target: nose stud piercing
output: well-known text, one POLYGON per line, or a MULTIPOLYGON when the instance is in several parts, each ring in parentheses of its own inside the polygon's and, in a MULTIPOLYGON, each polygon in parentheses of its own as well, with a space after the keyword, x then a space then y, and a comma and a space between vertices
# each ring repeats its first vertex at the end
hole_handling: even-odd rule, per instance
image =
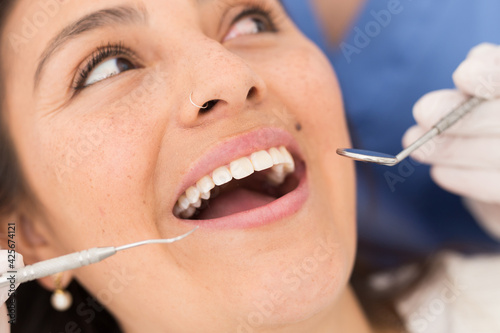
POLYGON ((203 106, 200 106, 193 102, 192 97, 193 92, 192 91, 189 97, 191 104, 198 108, 202 109, 206 109, 208 106, 204 104, 203 106))

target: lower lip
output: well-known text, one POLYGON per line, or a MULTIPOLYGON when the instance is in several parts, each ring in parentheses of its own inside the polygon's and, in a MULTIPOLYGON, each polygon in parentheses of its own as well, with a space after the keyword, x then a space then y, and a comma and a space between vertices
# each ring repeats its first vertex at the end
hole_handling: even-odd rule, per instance
POLYGON ((201 220, 181 220, 181 221, 199 226, 200 228, 219 229, 244 229, 253 228, 270 224, 279 221, 292 215, 301 209, 308 197, 309 192, 307 184, 307 179, 305 169, 302 163, 297 166, 295 175, 299 178, 299 183, 296 189, 266 205, 257 208, 242 212, 215 219, 201 220))

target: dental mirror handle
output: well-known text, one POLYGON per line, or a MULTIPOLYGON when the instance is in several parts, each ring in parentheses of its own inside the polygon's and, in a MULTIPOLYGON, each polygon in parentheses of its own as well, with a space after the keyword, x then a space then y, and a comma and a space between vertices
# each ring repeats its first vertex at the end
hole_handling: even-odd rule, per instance
POLYGON ((438 121, 438 123, 432 126, 438 130, 438 134, 440 134, 447 129, 453 125, 465 115, 471 111, 480 104, 486 100, 486 99, 478 97, 472 97, 464 102, 452 112, 451 112, 438 121))
POLYGON ((115 247, 97 247, 47 260, 15 270, 9 271, 0 276, 0 288, 10 285, 11 281, 16 284, 30 281, 58 273, 64 271, 78 268, 101 261, 115 254, 117 251, 115 247))
POLYGON ((397 155, 396 154, 396 158, 399 162, 407 157, 414 151, 431 139, 435 136, 440 134, 453 125, 465 115, 471 111, 480 104, 486 100, 479 97, 472 97, 448 114, 441 119, 426 133, 420 138, 397 155))

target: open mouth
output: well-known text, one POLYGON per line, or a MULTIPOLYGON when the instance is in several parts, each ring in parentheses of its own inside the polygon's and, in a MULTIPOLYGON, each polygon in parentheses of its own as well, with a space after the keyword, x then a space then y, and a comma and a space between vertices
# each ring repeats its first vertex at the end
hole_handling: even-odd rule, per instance
POLYGON ((293 157, 285 146, 281 146, 255 152, 248 156, 239 158, 226 165, 218 167, 191 186, 179 197, 173 209, 174 215, 179 218, 193 220, 207 220, 220 218, 264 206, 284 196, 297 188, 300 180, 296 168, 296 163, 303 163, 293 157))

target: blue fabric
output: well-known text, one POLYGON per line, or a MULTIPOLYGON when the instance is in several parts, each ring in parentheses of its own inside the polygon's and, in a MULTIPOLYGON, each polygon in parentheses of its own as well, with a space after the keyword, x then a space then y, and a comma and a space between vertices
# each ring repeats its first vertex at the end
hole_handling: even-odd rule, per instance
MULTIPOLYGON (((316 19, 306 0, 284 0, 285 5, 291 16, 305 33, 322 48, 329 57, 336 71, 342 88, 347 114, 351 127, 354 147, 396 154, 402 149, 401 139, 406 130, 415 123, 412 114, 412 106, 423 95, 430 91, 454 87, 451 76, 456 67, 463 61, 471 48, 482 42, 500 43, 500 0, 471 1, 467 0, 368 0, 341 47, 335 50, 325 47, 316 19)), ((448 245, 476 244, 500 250, 500 244, 491 239, 476 223, 462 204, 460 198, 441 189, 431 180, 428 167, 409 160, 398 167, 388 167, 357 163, 358 189, 358 222, 360 239, 379 245, 401 248, 413 253, 426 254, 448 245)))

